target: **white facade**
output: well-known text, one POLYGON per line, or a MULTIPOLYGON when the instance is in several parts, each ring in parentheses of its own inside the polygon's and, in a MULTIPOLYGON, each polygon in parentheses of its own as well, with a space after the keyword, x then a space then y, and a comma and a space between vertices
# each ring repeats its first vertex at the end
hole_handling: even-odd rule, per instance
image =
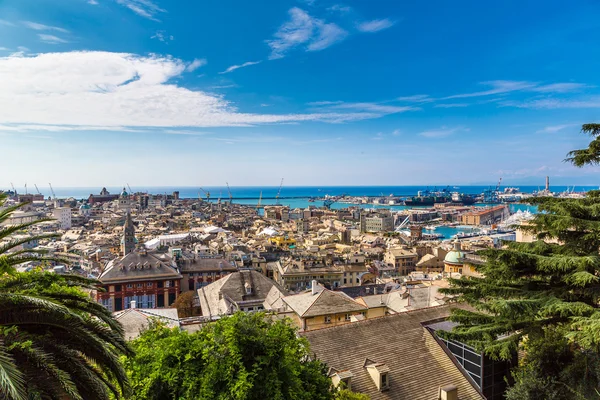
POLYGON ((65 230, 72 228, 71 209, 68 207, 61 207, 53 209, 53 218, 57 220, 60 224, 60 229, 65 230))

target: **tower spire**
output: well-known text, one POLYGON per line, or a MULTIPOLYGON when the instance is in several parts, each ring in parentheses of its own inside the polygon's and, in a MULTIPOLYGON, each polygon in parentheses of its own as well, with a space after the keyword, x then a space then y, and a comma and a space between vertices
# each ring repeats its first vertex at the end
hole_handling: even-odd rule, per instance
POLYGON ((130 212, 128 210, 123 228, 123 236, 121 244, 121 251, 123 256, 125 256, 133 251, 135 247, 135 227, 134 227, 130 212))

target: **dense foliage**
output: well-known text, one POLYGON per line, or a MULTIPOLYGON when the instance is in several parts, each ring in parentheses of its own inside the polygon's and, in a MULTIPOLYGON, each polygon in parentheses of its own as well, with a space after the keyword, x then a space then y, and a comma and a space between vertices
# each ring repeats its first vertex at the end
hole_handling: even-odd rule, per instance
MULTIPOLYGON (((42 221, 38 221, 0 229, 0 240, 6 243, 0 247, 0 398, 13 400, 30 399, 108 399, 111 393, 118 398, 120 393, 128 394, 127 378, 119 360, 119 355, 132 354, 124 340, 122 329, 107 310, 95 302, 83 291, 95 289, 95 281, 75 276, 40 272, 16 273, 14 267, 26 261, 50 260, 43 251, 20 250, 21 245, 32 240, 48 238, 55 235, 44 235, 22 240, 11 240, 12 235, 42 221)), ((0 223, 7 220, 20 205, 0 210, 0 223)), ((6 201, 6 195, 0 193, 0 206, 6 201)))
MULTIPOLYGON (((132 343, 136 356, 124 360, 134 394, 132 399, 238 399, 242 400, 261 399, 332 399, 334 395, 325 365, 311 357, 307 340, 297 337, 295 328, 287 321, 274 321, 263 313, 238 313, 207 325, 198 332, 190 333, 157 325, 153 326, 132 343)), ((345 400, 357 397, 340 397, 345 400)))
MULTIPOLYGON (((536 236, 537 240, 531 243, 508 243, 504 248, 481 251, 488 263, 476 268, 484 277, 451 279, 452 286, 446 293, 459 295, 459 299, 470 304, 475 310, 454 310, 451 319, 461 324, 448 337, 478 346, 492 356, 508 359, 519 349, 525 350, 527 355, 515 373, 516 384, 507 394, 511 400, 542 398, 567 399, 596 397, 600 386, 600 367, 598 356, 600 345, 600 192, 594 190, 585 198, 534 198, 529 202, 537 205, 539 212, 529 224, 520 228, 536 236)), ((600 161, 600 142, 596 138, 588 149, 571 152, 569 160, 580 166, 600 161)), ((584 125, 583 131, 598 137, 600 126, 584 125)))

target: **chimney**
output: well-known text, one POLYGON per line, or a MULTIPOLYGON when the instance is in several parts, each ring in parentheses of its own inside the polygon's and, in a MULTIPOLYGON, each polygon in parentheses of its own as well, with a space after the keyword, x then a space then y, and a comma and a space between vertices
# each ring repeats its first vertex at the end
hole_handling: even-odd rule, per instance
POLYGON ((130 307, 131 309, 135 309, 136 307, 136 302, 137 301, 133 300, 130 303, 130 307))
POLYGON ((316 295, 318 293, 317 288, 318 283, 317 282, 316 280, 312 280, 311 283, 311 289, 312 295, 316 295))
POLYGON ((440 387, 440 391, 439 400, 458 400, 458 390, 456 386, 454 385, 445 385, 447 386, 440 387))

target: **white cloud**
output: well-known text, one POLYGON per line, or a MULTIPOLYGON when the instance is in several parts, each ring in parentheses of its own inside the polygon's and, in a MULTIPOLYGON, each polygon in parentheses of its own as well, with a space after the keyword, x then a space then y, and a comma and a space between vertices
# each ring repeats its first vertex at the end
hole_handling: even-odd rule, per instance
POLYGON ((467 103, 448 103, 444 104, 437 104, 433 107, 438 108, 460 108, 467 107, 470 105, 467 103))
POLYGON ((428 138, 441 138, 449 136, 457 132, 464 131, 468 131, 468 129, 461 127, 450 128, 444 127, 437 129, 424 131, 419 133, 419 135, 428 138))
POLYGON ((186 67, 186 71, 191 72, 192 72, 201 67, 207 64, 207 60, 203 58, 204 59, 196 59, 186 67))
POLYGON ((0 47, 0 51, 10 51, 10 49, 5 47, 0 47))
POLYGON ((576 83, 555 83, 553 84, 549 84, 538 86, 532 89, 532 91, 546 93, 563 93, 577 91, 581 89, 588 88, 589 86, 584 84, 576 83))
POLYGON ((344 102, 340 101, 314 101, 316 102, 311 102, 307 103, 307 105, 312 106, 325 106, 338 104, 342 104, 344 102))
POLYGON ((347 32, 333 23, 327 23, 322 20, 314 18, 297 6, 289 10, 290 20, 283 24, 274 35, 274 39, 265 41, 271 48, 271 53, 268 59, 276 59, 283 58, 287 52, 301 45, 306 45, 305 51, 315 51, 322 50, 342 40, 347 36, 347 32))
POLYGON ((66 40, 58 37, 54 35, 44 34, 38 34, 38 36, 42 42, 44 42, 50 44, 59 44, 68 43, 70 42, 66 40))
POLYGON ((480 82, 481 85, 490 86, 491 88, 487 90, 469 93, 448 96, 442 99, 443 100, 459 98, 464 98, 484 96, 506 93, 527 89, 531 89, 535 87, 536 83, 529 82, 525 81, 514 81, 497 80, 493 81, 480 82))
POLYGON ((159 13, 163 13, 167 11, 159 7, 156 3, 151 0, 117 0, 117 3, 122 5, 128 8, 140 16, 155 21, 159 21, 156 17, 159 13))
POLYGON ((384 19, 377 19, 370 21, 368 21, 361 23, 357 26, 358 30, 362 32, 377 32, 391 27, 396 23, 386 18, 384 19))
POLYGON ((341 4, 336 4, 332 6, 327 8, 328 11, 336 11, 342 13, 347 13, 351 11, 353 9, 349 6, 345 6, 341 4))
POLYGON ((29 52, 30 50, 30 49, 24 46, 18 46, 17 49, 19 52, 29 52))
POLYGON ((428 95, 422 94, 417 95, 405 96, 396 98, 397 101, 408 102, 417 102, 415 103, 424 102, 430 102, 434 100, 428 95))
POLYGON ((503 106, 533 109, 575 109, 596 108, 600 108, 600 96, 593 96, 593 97, 569 99, 559 99, 551 98, 520 101, 504 101, 498 104, 503 106))
POLYGON ((345 103, 335 104, 328 107, 330 109, 351 109, 364 111, 369 112, 373 112, 385 114, 391 114, 409 111, 419 110, 419 108, 410 106, 399 106, 385 105, 376 103, 362 102, 357 103, 345 103))
POLYGON ((88 0, 88 2, 87 3, 91 5, 97 5, 99 4, 98 1, 94 0, 88 0))
POLYGON ((400 133, 402 133, 400 129, 395 129, 392 133, 393 136, 398 136, 402 134, 400 133))
POLYGON ((540 130, 536 131, 536 133, 555 133, 569 127, 576 126, 576 124, 564 124, 560 125, 548 126, 540 130))
POLYGON ((159 30, 155 32, 155 34, 150 38, 152 39, 156 39, 160 41, 168 44, 169 42, 174 40, 174 36, 172 35, 168 35, 166 31, 164 30, 159 30))
POLYGON ((336 123, 375 118, 400 110, 382 109, 364 103, 362 107, 349 105, 346 109, 330 109, 320 112, 297 114, 257 114, 241 112, 222 96, 179 86, 172 81, 183 73, 188 65, 180 59, 155 55, 149 56, 98 51, 94 52, 75 52, 45 53, 32 56, 13 55, 0 58, 0 105, 0 120, 5 125, 18 129, 24 127, 45 126, 47 130, 96 130, 100 127, 117 130, 130 129, 179 128, 238 126, 309 121, 336 123))
POLYGON ((316 26, 319 33, 317 37, 307 46, 307 51, 319 51, 325 49, 338 42, 343 40, 347 37, 348 33, 337 25, 333 23, 325 23, 318 21, 316 26))
POLYGON ((229 73, 238 69, 254 65, 260 64, 263 61, 253 61, 255 62, 250 61, 239 65, 233 65, 227 68, 226 70, 219 72, 219 74, 224 74, 229 73))
POLYGON ((555 83, 542 85, 537 82, 499 80, 480 82, 481 85, 489 86, 490 89, 482 91, 448 96, 442 99, 443 100, 461 98, 466 98, 502 94, 519 91, 549 93, 563 93, 576 91, 590 86, 578 83, 555 83))
POLYGON ((16 26, 13 22, 6 20, 0 19, 0 25, 10 26, 12 27, 16 26))
POLYGON ((69 33, 69 31, 63 28, 58 27, 54 26, 50 26, 30 21, 21 21, 22 24, 27 27, 34 30, 43 31, 55 31, 63 33, 69 33))

